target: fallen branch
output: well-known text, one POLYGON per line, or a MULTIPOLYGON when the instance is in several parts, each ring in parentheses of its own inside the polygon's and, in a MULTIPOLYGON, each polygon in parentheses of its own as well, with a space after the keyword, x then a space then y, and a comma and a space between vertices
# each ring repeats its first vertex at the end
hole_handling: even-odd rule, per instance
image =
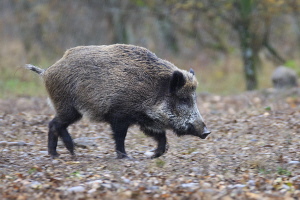
POLYGON ((33 146, 33 144, 24 142, 24 141, 15 142, 1 141, 0 142, 0 146, 33 146))

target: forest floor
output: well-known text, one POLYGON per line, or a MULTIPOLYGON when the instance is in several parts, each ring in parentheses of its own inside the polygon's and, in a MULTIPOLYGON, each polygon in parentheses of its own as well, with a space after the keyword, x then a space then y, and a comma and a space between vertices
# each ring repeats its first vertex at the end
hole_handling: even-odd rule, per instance
POLYGON ((126 142, 127 152, 132 159, 117 159, 114 150, 114 143, 111 137, 111 131, 108 125, 92 123, 84 119, 68 128, 77 145, 76 151, 77 159, 72 159, 65 148, 60 143, 58 150, 61 155, 58 159, 51 159, 47 154, 47 126, 54 113, 47 104, 46 98, 26 97, 0 100, 0 199, 17 199, 21 200, 34 199, 117 199, 201 199, 205 200, 216 199, 300 199, 300 89, 278 92, 270 90, 242 93, 238 95, 224 96, 209 94, 199 94, 199 108, 212 134, 205 140, 191 136, 177 137, 170 130, 167 134, 170 150, 160 158, 149 159, 146 152, 155 148, 155 142, 141 133, 138 127, 130 127, 126 142))

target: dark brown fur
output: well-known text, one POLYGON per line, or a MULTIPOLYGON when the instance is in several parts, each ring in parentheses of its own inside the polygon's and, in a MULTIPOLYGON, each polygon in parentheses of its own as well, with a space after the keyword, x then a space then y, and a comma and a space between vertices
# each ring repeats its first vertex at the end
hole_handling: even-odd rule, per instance
POLYGON ((179 135, 191 134, 204 138, 209 134, 195 105, 195 91, 197 84, 195 76, 191 73, 179 69, 169 62, 161 59, 145 48, 129 45, 118 44, 105 46, 83 46, 69 49, 60 60, 44 71, 34 66, 26 67, 42 75, 50 98, 56 111, 56 115, 49 125, 49 133, 48 144, 49 154, 54 157, 58 155, 56 151, 57 139, 59 135, 70 152, 74 154, 73 142, 66 128, 84 115, 94 121, 102 121, 110 123, 116 144, 116 150, 119 158, 127 157, 124 142, 128 127, 133 124, 138 124, 146 134, 153 137, 158 143, 158 147, 153 157, 158 157, 166 151, 166 142, 165 129, 172 129, 179 135))

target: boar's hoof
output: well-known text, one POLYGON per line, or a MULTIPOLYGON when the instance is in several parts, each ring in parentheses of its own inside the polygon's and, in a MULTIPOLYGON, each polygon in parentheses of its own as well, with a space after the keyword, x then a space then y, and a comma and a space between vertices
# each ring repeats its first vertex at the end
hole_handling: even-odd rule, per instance
POLYGON ((165 153, 159 152, 155 152, 154 155, 153 154, 150 158, 152 159, 157 158, 163 155, 165 153))
POLYGON ((124 159, 125 158, 129 159, 130 157, 125 153, 123 153, 119 151, 117 151, 117 159, 124 159))
POLYGON ((131 158, 127 155, 117 155, 117 159, 133 159, 131 158))
POLYGON ((166 151, 166 149, 157 149, 152 153, 154 153, 150 158, 152 159, 157 158, 163 155, 166 151))
POLYGON ((71 156, 72 160, 76 160, 75 161, 77 160, 77 155, 74 153, 72 153, 71 156))
POLYGON ((56 151, 55 153, 49 153, 49 154, 52 159, 58 158, 60 155, 60 153, 59 155, 56 151))
POLYGON ((161 146, 159 145, 157 149, 155 149, 153 153, 154 153, 150 158, 152 159, 157 158, 161 156, 167 152, 169 148, 169 145, 167 144, 163 145, 165 146, 161 146))

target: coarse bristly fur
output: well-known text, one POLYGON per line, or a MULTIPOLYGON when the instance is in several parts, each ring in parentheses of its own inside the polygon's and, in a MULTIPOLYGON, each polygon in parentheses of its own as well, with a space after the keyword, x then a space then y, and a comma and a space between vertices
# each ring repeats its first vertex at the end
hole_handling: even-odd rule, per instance
POLYGON ((168 61, 158 58, 155 54, 144 48, 131 45, 117 44, 113 45, 91 46, 80 46, 67 50, 63 57, 54 64, 45 70, 27 64, 27 68, 41 75, 52 103, 56 111, 56 117, 49 123, 48 146, 49 154, 53 157, 59 156, 56 150, 58 137, 61 137, 68 150, 74 155, 74 146, 70 135, 67 130, 68 126, 80 119, 84 114, 93 121, 108 122, 111 126, 116 145, 117 158, 127 157, 124 144, 128 127, 134 124, 140 125, 142 131, 147 135, 152 137, 157 141, 158 145, 153 157, 158 157, 165 153, 167 140, 165 130, 172 129, 178 136, 185 135, 194 135, 203 139, 210 133, 204 123, 196 104, 196 96, 195 91, 198 84, 193 69, 189 72, 178 68, 168 61))

